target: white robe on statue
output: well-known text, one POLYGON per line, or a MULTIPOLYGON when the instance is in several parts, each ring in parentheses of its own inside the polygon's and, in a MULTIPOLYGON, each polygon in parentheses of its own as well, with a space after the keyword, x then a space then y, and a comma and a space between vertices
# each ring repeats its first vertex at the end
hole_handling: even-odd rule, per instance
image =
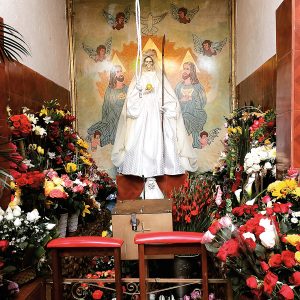
POLYGON ((197 171, 197 159, 186 132, 178 100, 166 77, 164 81, 164 108, 163 133, 162 130, 162 85, 161 80, 155 71, 149 71, 142 74, 140 82, 142 89, 142 96, 141 98, 134 79, 131 84, 128 91, 119 122, 114 146, 112 152, 112 161, 114 165, 118 167, 118 171, 122 174, 143 176, 147 178, 166 174, 171 175, 182 174, 186 171, 197 171), (153 88, 150 93, 145 92, 150 83, 153 88))

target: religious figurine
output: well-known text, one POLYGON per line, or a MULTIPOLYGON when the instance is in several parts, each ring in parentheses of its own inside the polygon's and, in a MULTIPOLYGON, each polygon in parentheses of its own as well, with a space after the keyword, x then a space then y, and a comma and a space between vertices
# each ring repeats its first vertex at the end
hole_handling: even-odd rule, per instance
POLYGON ((88 140, 91 140, 92 150, 96 151, 97 147, 97 141, 94 140, 100 136, 100 142, 101 148, 109 144, 114 144, 118 123, 124 103, 126 97, 128 86, 124 82, 124 77, 122 67, 119 65, 114 65, 110 72, 110 78, 108 86, 105 92, 103 105, 102 108, 102 119, 93 125, 87 130, 88 134, 88 140), (96 137, 95 133, 99 133, 96 137))
POLYGON ((179 102, 171 86, 166 77, 164 77, 164 87, 162 87, 162 76, 161 71, 157 63, 157 55, 155 50, 151 49, 144 53, 143 64, 143 71, 140 79, 137 83, 135 78, 130 84, 125 102, 118 125, 115 142, 112 153, 112 162, 118 169, 121 174, 133 175, 146 178, 150 180, 149 185, 157 184, 151 178, 165 174, 170 175, 184 174, 186 170, 191 171, 196 171, 197 167, 197 163, 196 156, 190 144, 181 113, 179 102), (164 92, 164 102, 162 105, 162 88, 164 92))

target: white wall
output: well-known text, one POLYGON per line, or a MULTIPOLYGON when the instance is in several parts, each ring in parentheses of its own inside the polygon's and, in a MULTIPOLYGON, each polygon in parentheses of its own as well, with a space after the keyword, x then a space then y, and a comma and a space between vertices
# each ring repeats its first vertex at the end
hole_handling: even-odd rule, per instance
POLYGON ((237 63, 236 68, 237 84, 246 78, 276 53, 276 10, 283 0, 237 0, 236 25, 236 47, 237 63))
POLYGON ((65 10, 65 0, 0 0, 0 17, 4 18, 4 23, 9 24, 20 32, 29 46, 31 51, 31 57, 25 57, 21 62, 32 69, 61 86, 69 89, 69 74, 68 51, 68 47, 67 24, 65 10))

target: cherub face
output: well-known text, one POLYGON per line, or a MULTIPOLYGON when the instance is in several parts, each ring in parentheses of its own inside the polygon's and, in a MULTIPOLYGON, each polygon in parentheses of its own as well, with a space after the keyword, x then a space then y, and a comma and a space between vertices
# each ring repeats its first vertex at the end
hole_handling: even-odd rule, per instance
POLYGON ((209 50, 210 48, 209 44, 208 43, 204 43, 203 46, 204 51, 205 50, 209 50))
POLYGON ((98 51, 98 55, 101 57, 104 57, 106 53, 106 50, 103 48, 102 48, 98 51))
POLYGON ((178 14, 179 18, 182 19, 186 16, 185 15, 183 11, 179 11, 178 14))
POLYGON ((124 24, 125 18, 122 16, 121 16, 117 19, 117 23, 122 24, 124 24))

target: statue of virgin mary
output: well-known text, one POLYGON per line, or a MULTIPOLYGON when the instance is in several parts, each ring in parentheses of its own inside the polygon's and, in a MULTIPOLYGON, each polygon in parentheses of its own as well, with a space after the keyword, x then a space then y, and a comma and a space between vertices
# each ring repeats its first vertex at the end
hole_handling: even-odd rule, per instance
POLYGON ((133 175, 147 178, 151 178, 165 174, 172 175, 182 174, 186 171, 197 171, 197 159, 188 137, 183 120, 178 99, 168 80, 164 77, 164 88, 162 85, 162 74, 157 62, 157 55, 155 50, 150 49, 143 54, 142 74, 138 83, 134 77, 130 85, 118 125, 115 142, 112 152, 112 162, 118 168, 118 172, 122 174, 133 175), (164 90, 164 104, 162 104, 162 87, 164 90))

